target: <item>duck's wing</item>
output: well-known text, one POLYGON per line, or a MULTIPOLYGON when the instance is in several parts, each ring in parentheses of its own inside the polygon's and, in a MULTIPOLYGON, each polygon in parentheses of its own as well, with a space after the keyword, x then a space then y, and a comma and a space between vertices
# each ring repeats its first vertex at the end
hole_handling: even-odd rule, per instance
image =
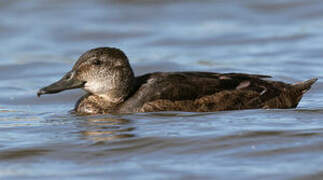
MULTIPOLYGON (((231 73, 219 74, 221 73, 199 72, 186 72, 164 73, 158 72, 160 73, 152 73, 137 77, 134 93, 124 102, 120 108, 120 112, 132 112, 141 111, 140 109, 145 104, 153 102, 158 103, 181 101, 187 104, 196 102, 196 100, 215 94, 219 94, 221 92, 226 92, 230 99, 230 92, 234 96, 244 95, 242 93, 248 92, 254 95, 253 99, 257 96, 261 96, 261 101, 265 101, 266 99, 274 97, 280 94, 280 86, 285 86, 286 84, 273 83, 262 78, 270 78, 270 76, 253 74, 231 73), (159 101, 163 99, 163 102, 159 101)), ((173 107, 166 110, 175 110, 173 107)), ((228 98, 227 101, 231 101, 228 98)))

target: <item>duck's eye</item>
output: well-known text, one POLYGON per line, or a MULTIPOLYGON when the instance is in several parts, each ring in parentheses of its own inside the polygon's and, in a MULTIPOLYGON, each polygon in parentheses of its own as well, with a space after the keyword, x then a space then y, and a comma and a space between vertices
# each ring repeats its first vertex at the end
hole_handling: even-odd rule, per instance
POLYGON ((101 65, 102 63, 102 61, 98 59, 97 58, 94 62, 94 65, 101 65))

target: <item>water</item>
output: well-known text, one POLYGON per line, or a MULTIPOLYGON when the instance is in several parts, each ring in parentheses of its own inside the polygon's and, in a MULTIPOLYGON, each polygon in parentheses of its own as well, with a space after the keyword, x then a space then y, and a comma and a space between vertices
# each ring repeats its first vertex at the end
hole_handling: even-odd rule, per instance
POLYGON ((62 1, 34 0, 2 0, 0 4, 0 37, 2 45, 0 51, 0 179, 215 179, 320 179, 323 174, 322 162, 323 134, 323 96, 321 92, 323 85, 320 79, 303 98, 297 109, 283 110, 255 110, 202 113, 169 112, 157 113, 141 113, 124 115, 78 116, 69 113, 77 99, 84 93, 79 90, 74 90, 37 98, 36 93, 38 89, 58 79, 69 70, 80 54, 89 49, 101 46, 114 46, 120 48, 126 52, 137 75, 154 71, 183 71, 188 70, 205 71, 259 73, 272 75, 275 79, 293 83, 315 77, 322 79, 323 53, 322 49, 323 39, 323 0, 248 0, 240 1, 230 0, 198 1, 126 0, 62 1))

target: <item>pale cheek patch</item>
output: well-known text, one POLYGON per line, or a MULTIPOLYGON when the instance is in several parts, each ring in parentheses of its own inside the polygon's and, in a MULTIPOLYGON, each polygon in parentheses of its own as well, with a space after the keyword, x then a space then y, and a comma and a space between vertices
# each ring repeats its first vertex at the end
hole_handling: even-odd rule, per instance
POLYGON ((100 94, 100 93, 102 90, 102 88, 100 84, 96 82, 90 81, 86 82, 86 83, 84 87, 85 90, 91 93, 96 94, 100 94))
POLYGON ((110 81, 104 80, 106 81, 101 80, 103 81, 97 80, 90 80, 88 81, 87 81, 84 87, 85 90, 93 94, 99 95, 104 94, 105 94, 112 89, 113 89, 113 87, 110 81))

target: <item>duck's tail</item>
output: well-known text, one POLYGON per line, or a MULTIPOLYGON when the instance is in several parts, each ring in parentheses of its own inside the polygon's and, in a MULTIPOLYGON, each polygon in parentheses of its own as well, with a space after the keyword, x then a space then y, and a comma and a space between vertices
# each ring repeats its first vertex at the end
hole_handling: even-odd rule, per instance
POLYGON ((283 88, 283 89, 279 96, 276 97, 264 103, 264 104, 263 108, 296 108, 298 104, 303 96, 311 87, 318 79, 316 78, 314 78, 303 82, 299 82, 291 85, 290 88, 283 88))
POLYGON ((293 87, 297 89, 298 91, 302 92, 302 94, 306 93, 311 87, 318 79, 319 78, 312 78, 312 79, 302 82, 300 82, 293 84, 293 87))

